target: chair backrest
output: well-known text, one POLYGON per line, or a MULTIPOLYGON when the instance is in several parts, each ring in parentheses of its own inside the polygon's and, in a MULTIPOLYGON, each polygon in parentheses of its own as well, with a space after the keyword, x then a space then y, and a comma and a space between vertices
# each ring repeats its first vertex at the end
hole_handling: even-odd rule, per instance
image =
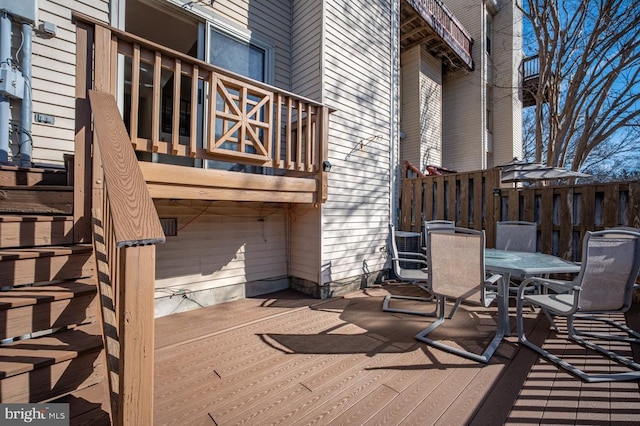
POLYGON ((578 302, 578 311, 587 312, 624 312, 631 306, 633 288, 640 269, 640 233, 627 230, 614 229, 595 232, 587 232, 583 241, 582 268, 573 283, 581 287, 578 302))
POLYGON ((462 228, 454 228, 454 233, 442 232, 431 232, 427 233, 428 247, 429 279, 434 293, 451 298, 463 299, 480 290, 484 279, 484 260, 485 238, 484 231, 479 231, 462 228))
MULTIPOLYGON (((407 277, 415 278, 414 273, 408 271, 415 271, 415 269, 405 268, 403 267, 403 263, 407 263, 402 260, 404 256, 401 253, 398 249, 396 239, 395 226, 390 223, 389 226, 389 238, 390 240, 388 246, 390 250, 391 259, 391 265, 394 273, 398 278, 403 279, 407 277)), ((412 258, 414 262, 416 258, 412 258)), ((408 256, 406 260, 410 259, 408 256)), ((425 280, 426 278, 426 272, 425 274, 425 280)), ((424 266, 426 267, 426 263, 424 266)))
POLYGON ((496 241, 495 248, 504 250, 528 252, 536 252, 536 243, 537 227, 536 223, 521 221, 504 221, 496 223, 496 241))
POLYGON ((427 235, 429 231, 436 230, 444 232, 448 232, 453 233, 455 226, 455 222, 447 220, 432 220, 428 221, 423 221, 423 231, 422 235, 423 239, 423 244, 428 250, 427 239, 427 235))

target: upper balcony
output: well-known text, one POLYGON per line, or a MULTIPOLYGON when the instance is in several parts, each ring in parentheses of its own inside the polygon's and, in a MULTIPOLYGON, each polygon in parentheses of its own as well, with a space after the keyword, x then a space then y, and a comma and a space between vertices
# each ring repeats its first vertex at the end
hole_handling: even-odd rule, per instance
POLYGON ((302 203, 321 203, 327 199, 327 148, 329 109, 324 105, 278 88, 238 75, 132 34, 108 26, 84 15, 75 14, 80 34, 88 34, 78 44, 86 46, 79 63, 87 67, 86 88, 78 87, 81 99, 89 88, 109 93, 118 101, 123 121, 136 154, 145 180, 153 198, 302 203))
POLYGON ((537 54, 523 59, 521 63, 521 86, 523 107, 528 107, 536 104, 535 94, 536 94, 539 84, 539 58, 537 54))
POLYGON ((473 40, 469 34, 462 25, 440 0, 402 0, 400 16, 400 42, 402 50, 406 50, 416 45, 422 44, 432 55, 441 59, 446 72, 460 69, 473 70, 474 66, 471 53, 473 40))

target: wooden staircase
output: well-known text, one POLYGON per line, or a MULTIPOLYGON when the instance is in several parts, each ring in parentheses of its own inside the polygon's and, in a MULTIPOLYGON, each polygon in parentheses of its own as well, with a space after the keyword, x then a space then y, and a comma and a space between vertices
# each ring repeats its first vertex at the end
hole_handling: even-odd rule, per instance
POLYGON ((19 169, 9 166, 0 166, 0 336, 0 403, 70 402, 72 424, 109 424, 109 401, 104 382, 105 373, 103 367, 105 360, 98 302, 96 265, 91 244, 74 244, 72 207, 73 203, 73 187, 68 184, 66 173, 62 170, 19 169))

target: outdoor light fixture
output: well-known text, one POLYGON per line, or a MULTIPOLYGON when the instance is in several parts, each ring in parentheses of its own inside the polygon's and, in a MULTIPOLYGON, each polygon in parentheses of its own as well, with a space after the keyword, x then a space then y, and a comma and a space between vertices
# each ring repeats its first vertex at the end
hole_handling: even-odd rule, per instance
POLYGON ((493 195, 496 196, 501 196, 501 190, 499 189, 493 189, 493 195))
POLYGON ((330 172, 332 165, 328 160, 324 160, 322 164, 322 168, 324 172, 330 172))

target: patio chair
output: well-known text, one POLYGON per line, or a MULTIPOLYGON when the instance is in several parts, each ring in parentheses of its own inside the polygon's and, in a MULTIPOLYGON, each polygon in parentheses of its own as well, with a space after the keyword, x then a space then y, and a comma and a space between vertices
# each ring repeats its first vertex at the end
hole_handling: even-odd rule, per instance
POLYGON ((389 306, 392 299, 411 300, 422 302, 432 302, 433 298, 431 292, 428 278, 427 267, 427 258, 423 253, 415 252, 400 252, 397 247, 395 233, 395 228, 393 224, 389 224, 389 247, 393 272, 398 280, 416 285, 427 293, 426 297, 395 295, 390 294, 386 296, 383 302, 383 311, 388 312, 401 313, 426 316, 434 316, 436 311, 423 311, 397 308, 393 308, 389 306), (410 264, 418 265, 418 269, 408 269, 402 266, 410 264))
POLYGON ((502 221, 496 223, 496 249, 527 252, 536 252, 536 241, 537 227, 536 223, 523 221, 502 221))
POLYGON ((445 232, 454 232, 455 225, 455 221, 443 220, 432 220, 428 221, 423 221, 423 230, 422 234, 423 240, 423 249, 426 254, 427 248, 427 236, 428 232, 433 230, 437 230, 445 232))
MULTIPOLYGON (((608 317, 603 317, 581 314, 576 314, 574 317, 582 322, 589 321, 595 321, 605 323, 612 327, 616 328, 626 334, 626 336, 622 336, 615 334, 596 333, 580 330, 576 326, 575 321, 573 321, 574 332, 578 335, 585 336, 607 340, 612 340, 630 343, 640 344, 640 333, 608 317)), ((614 237, 640 237, 640 229, 631 227, 619 226, 621 227, 608 228, 602 235, 614 237), (623 234, 616 231, 625 231, 623 234)), ((640 291, 640 284, 637 283, 637 276, 633 286, 633 291, 640 291)), ((625 312, 629 307, 627 305, 625 312)), ((633 292, 631 297, 633 300, 633 292)), ((630 300, 629 304, 633 303, 630 300)))
MULTIPOLYGON (((587 319, 609 314, 618 314, 626 312, 631 304, 633 288, 640 269, 640 234, 624 230, 589 232, 584 236, 581 269, 577 277, 572 281, 551 280, 543 278, 533 278, 525 280, 519 287, 517 301, 517 323, 519 340, 524 345, 532 349, 557 366, 564 369, 586 382, 628 381, 640 379, 640 364, 633 361, 597 344, 593 341, 581 338, 574 328, 575 318, 587 319), (522 308, 525 302, 541 307, 551 319, 553 328, 557 330, 553 316, 567 317, 567 334, 569 339, 587 348, 602 354, 634 371, 606 374, 589 374, 559 357, 530 342, 525 335, 522 308), (540 285, 552 291, 542 294, 526 294, 525 290, 532 285, 540 285)), ((599 334, 598 339, 607 337, 599 334)), ((627 328, 619 323, 621 329, 627 328)))
POLYGON ((427 234, 428 249, 429 279, 432 291, 437 299, 439 317, 428 327, 416 335, 415 338, 430 345, 479 362, 488 362, 504 336, 506 328, 503 318, 504 298, 506 290, 501 275, 494 275, 485 279, 484 257, 485 241, 484 231, 478 231, 462 228, 454 228, 454 233, 431 231, 427 234), (480 304, 486 308, 494 301, 498 302, 498 316, 496 333, 482 354, 479 354, 448 345, 430 338, 426 337, 448 319, 453 317, 461 301, 467 300, 473 295, 479 293, 480 304), (445 317, 446 298, 455 299, 455 303, 449 317, 445 317), (499 291, 489 291, 488 288, 495 288, 500 284, 499 291))
MULTIPOLYGON (((536 252, 537 226, 535 222, 517 221, 502 221, 496 223, 496 239, 495 248, 501 250, 527 252, 536 252)), ((515 293, 522 280, 521 277, 511 277, 509 282, 510 290, 515 293)))

